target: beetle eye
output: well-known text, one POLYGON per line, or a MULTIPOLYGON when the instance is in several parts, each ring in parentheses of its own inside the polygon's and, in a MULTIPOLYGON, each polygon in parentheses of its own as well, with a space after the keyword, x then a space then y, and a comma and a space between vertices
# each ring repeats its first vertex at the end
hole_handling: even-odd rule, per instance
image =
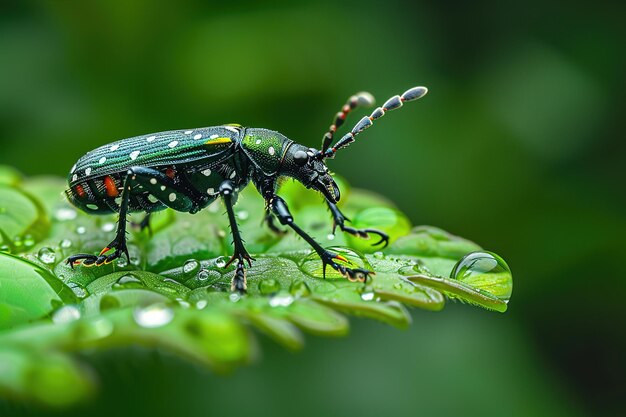
POLYGON ((308 161, 308 156, 306 152, 299 150, 294 153, 293 158, 296 164, 300 166, 304 166, 308 161))

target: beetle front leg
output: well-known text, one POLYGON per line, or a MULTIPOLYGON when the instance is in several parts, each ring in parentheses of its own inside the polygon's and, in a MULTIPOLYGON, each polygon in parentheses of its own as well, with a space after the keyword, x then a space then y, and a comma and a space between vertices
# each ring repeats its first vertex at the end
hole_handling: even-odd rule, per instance
POLYGON ((379 230, 370 228, 364 229, 356 229, 345 225, 346 221, 350 221, 340 210, 337 205, 327 200, 326 201, 333 218, 333 226, 332 233, 334 234, 337 227, 341 230, 354 236, 366 239, 370 239, 370 234, 378 235, 379 239, 378 241, 372 244, 372 246, 383 244, 382 248, 385 248, 389 242, 389 236, 385 233, 379 230))
POLYGON ((295 223, 285 201, 281 197, 274 195, 270 202, 272 210, 282 224, 290 227, 312 247, 321 258, 323 265, 323 272, 324 278, 327 265, 329 265, 351 281, 366 282, 369 275, 373 275, 374 272, 359 268, 348 268, 335 262, 336 260, 347 261, 347 259, 338 254, 334 254, 320 246, 316 241, 299 227, 295 223))
POLYGON ((249 267, 253 259, 246 250, 238 228, 234 211, 234 203, 233 199, 234 195, 234 184, 229 180, 225 180, 220 185, 219 192, 222 197, 227 210, 231 232, 233 239, 234 253, 225 266, 229 266, 234 260, 238 260, 237 268, 231 283, 231 291, 236 291, 243 293, 247 290, 246 275, 244 265, 244 261, 248 262, 249 267))

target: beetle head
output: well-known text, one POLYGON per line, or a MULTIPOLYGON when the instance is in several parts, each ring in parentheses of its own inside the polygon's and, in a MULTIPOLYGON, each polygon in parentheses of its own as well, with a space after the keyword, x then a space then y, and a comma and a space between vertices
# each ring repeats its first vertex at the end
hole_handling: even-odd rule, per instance
POLYGON ((293 143, 286 152, 283 162, 282 168, 284 173, 300 182, 308 188, 314 189, 320 192, 332 203, 337 203, 340 198, 340 192, 338 187, 329 172, 328 168, 322 159, 316 158, 317 150, 293 143))

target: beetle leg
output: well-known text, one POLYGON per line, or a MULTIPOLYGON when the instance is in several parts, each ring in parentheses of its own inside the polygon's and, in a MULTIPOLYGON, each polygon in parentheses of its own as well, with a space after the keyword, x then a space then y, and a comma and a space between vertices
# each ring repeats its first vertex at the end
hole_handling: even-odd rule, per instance
POLYGON ((245 248, 243 240, 241 237, 234 212, 234 184, 229 180, 224 180, 219 187, 219 192, 222 197, 227 210, 231 232, 233 239, 234 253, 225 266, 227 267, 236 260, 238 260, 237 268, 231 283, 231 291, 237 291, 241 293, 245 292, 247 287, 244 263, 246 260, 251 267, 251 261, 254 260, 249 254, 245 248))
POLYGON ((389 242, 389 236, 385 233, 379 230, 370 228, 364 229, 356 229, 345 225, 346 221, 351 222, 340 210, 337 205, 327 200, 326 201, 333 217, 333 226, 332 233, 334 234, 337 227, 341 230, 354 236, 366 239, 370 239, 370 234, 378 235, 379 239, 378 241, 372 244, 372 246, 383 244, 382 248, 385 248, 389 242))
POLYGON ((266 222, 270 230, 276 234, 280 236, 284 235, 288 232, 286 230, 282 230, 276 226, 275 222, 274 224, 275 217, 272 212, 268 210, 264 218, 263 222, 266 222))
POLYGON ((329 265, 340 273, 350 281, 366 282, 369 275, 373 275, 374 272, 359 268, 348 268, 337 263, 336 260, 347 261, 343 256, 328 251, 321 246, 310 236, 299 227, 295 223, 285 201, 281 197, 274 195, 270 202, 270 205, 274 214, 276 215, 281 224, 289 226, 313 248, 321 258, 323 265, 323 272, 324 278, 327 265, 329 265))

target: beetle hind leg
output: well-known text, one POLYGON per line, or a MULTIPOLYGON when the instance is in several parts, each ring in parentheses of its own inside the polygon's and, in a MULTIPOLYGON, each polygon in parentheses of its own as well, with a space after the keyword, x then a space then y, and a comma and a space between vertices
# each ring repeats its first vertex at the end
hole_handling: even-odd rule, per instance
POLYGON ((357 237, 365 239, 370 239, 371 235, 376 235, 380 238, 378 241, 372 244, 372 246, 383 245, 382 248, 385 248, 389 242, 389 236, 385 233, 379 230, 370 228, 364 229, 357 229, 345 225, 345 221, 350 221, 339 209, 337 205, 327 200, 327 202, 333 218, 333 227, 332 231, 334 235, 337 226, 342 231, 357 237))

